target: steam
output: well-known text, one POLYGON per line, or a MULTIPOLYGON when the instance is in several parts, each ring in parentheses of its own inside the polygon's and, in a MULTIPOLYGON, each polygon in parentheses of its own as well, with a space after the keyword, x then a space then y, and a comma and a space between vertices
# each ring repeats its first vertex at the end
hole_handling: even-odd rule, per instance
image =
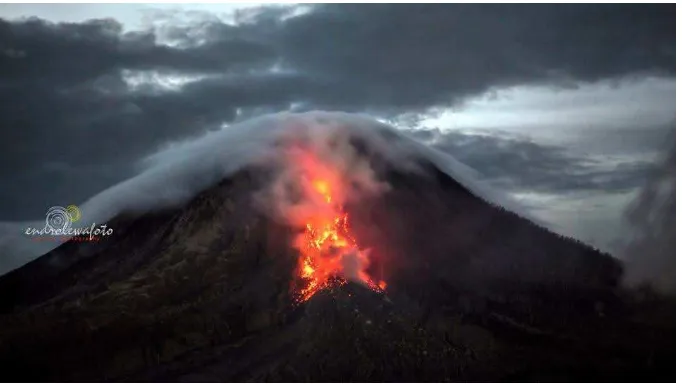
MULTIPOLYGON (((78 205, 82 213, 81 224, 103 223, 124 212, 138 214, 166 207, 178 206, 222 179, 255 162, 271 163, 281 157, 284 144, 303 138, 305 143, 353 176, 354 184, 359 186, 359 191, 349 191, 347 198, 352 200, 356 193, 376 192, 378 187, 368 165, 362 162, 349 144, 351 135, 364 141, 372 152, 396 168, 408 171, 418 171, 417 159, 430 161, 473 193, 487 201, 502 206, 523 216, 529 217, 526 209, 505 194, 496 191, 480 181, 476 172, 445 154, 415 141, 399 131, 368 116, 336 112, 309 112, 305 113, 282 113, 264 116, 232 125, 219 131, 211 132, 199 138, 170 146, 140 162, 140 173, 134 177, 115 185, 78 205)), ((42 217, 33 222, 15 223, 0 223, 0 273, 19 267, 55 247, 57 243, 36 242, 24 236, 25 226, 37 226, 46 219, 42 217)), ((74 202, 47 202, 46 207, 69 204, 74 202)), ((279 206, 287 213, 296 206, 279 206)), ((282 182, 278 193, 284 193, 285 187, 282 182)))
POLYGON ((369 266, 369 254, 370 250, 355 250, 355 251, 344 254, 341 259, 343 276, 346 279, 360 283, 364 282, 361 276, 361 272, 366 270, 369 266))
POLYGON ((350 141, 350 132, 341 125, 322 125, 313 123, 297 126, 284 134, 277 148, 265 162, 279 171, 272 184, 262 193, 257 196, 257 203, 274 218, 298 228, 305 226, 304 217, 309 217, 308 212, 317 212, 332 209, 322 198, 312 183, 316 177, 321 177, 330 184, 327 188, 333 189, 335 202, 341 205, 360 199, 365 196, 378 194, 390 189, 389 185, 378 180, 366 156, 360 155, 350 141))
POLYGON ((672 139, 670 147, 666 150, 659 163, 651 173, 647 182, 642 188, 634 201, 627 209, 626 218, 631 230, 631 238, 622 256, 626 264, 625 282, 633 285, 648 284, 659 290, 673 294, 675 290, 675 184, 676 180, 675 169, 675 147, 674 132, 671 132, 672 139))

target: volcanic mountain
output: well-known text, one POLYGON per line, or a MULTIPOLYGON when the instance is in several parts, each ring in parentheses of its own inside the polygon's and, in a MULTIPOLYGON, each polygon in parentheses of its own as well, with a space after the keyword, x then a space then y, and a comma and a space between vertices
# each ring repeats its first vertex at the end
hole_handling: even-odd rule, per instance
POLYGON ((620 286, 621 264, 612 257, 572 239, 561 236, 488 200, 444 165, 443 158, 412 150, 410 164, 391 154, 392 148, 406 145, 403 137, 389 130, 379 130, 380 141, 348 126, 345 119, 323 134, 318 124, 311 128, 310 120, 296 118, 263 156, 220 175, 185 200, 146 209, 122 209, 106 222, 115 233, 95 243, 70 241, 0 278, 0 357, 4 381, 594 381, 671 381, 675 375, 674 302, 650 295, 644 298, 620 286))

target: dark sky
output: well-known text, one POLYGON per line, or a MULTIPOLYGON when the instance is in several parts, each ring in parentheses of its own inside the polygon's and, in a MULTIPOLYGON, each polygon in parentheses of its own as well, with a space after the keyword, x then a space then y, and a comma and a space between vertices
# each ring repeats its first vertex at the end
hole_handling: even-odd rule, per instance
POLYGON ((508 191, 535 207, 536 213, 565 232, 605 248, 617 237, 616 226, 624 204, 644 182, 658 148, 675 124, 675 5, 590 5, 586 4, 542 5, 347 5, 235 7, 222 5, 148 8, 138 5, 13 5, 0 5, 0 62, 0 180, 0 223, 40 219, 49 206, 78 203, 138 172, 140 160, 167 144, 197 136, 236 121, 267 112, 318 109, 366 112, 393 123, 477 170, 495 186, 508 191))

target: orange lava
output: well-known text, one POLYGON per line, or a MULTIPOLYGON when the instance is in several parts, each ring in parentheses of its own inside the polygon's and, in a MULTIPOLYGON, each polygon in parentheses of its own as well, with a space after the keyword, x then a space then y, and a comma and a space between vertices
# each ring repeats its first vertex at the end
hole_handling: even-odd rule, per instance
POLYGON ((386 288, 385 281, 373 282, 367 271, 369 264, 369 251, 359 249, 349 224, 349 214, 344 211, 343 204, 347 195, 347 187, 341 174, 332 167, 311 154, 304 152, 297 154, 293 160, 300 171, 300 181, 306 203, 299 213, 301 230, 295 240, 294 245, 299 252, 296 278, 301 284, 296 286, 294 294, 295 301, 299 303, 305 302, 318 292, 336 285, 343 285, 350 279, 366 284, 369 288, 379 292, 386 288))

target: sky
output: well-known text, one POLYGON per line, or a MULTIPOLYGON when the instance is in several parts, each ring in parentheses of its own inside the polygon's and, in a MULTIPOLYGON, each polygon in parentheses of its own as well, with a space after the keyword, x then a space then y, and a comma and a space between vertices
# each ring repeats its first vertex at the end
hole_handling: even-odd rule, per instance
POLYGON ((612 252, 628 235, 624 227, 623 212, 645 184, 675 126, 675 5, 595 4, 513 5, 449 4, 440 5, 374 4, 370 5, 126 4, 0 4, 0 151, 3 155, 0 165, 0 229, 10 223, 41 219, 50 206, 76 204, 140 172, 140 161, 166 147, 262 114, 281 111, 326 110, 366 113, 393 124, 416 139, 441 150, 478 171, 487 182, 519 199, 536 215, 559 232, 612 252))

